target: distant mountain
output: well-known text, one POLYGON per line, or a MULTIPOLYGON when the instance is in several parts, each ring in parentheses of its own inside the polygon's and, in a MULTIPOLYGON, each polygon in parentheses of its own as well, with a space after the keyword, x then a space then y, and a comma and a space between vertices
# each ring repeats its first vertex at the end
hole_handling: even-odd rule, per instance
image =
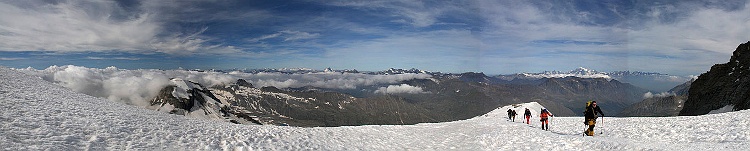
POLYGON ((625 109, 621 112, 619 116, 636 117, 652 117, 673 116, 677 116, 682 109, 687 96, 667 95, 669 96, 665 96, 653 97, 645 99, 641 102, 635 104, 625 109))
POLYGON ((649 91, 648 96, 644 95, 644 100, 628 107, 623 110, 618 116, 633 117, 639 117, 643 116, 650 117, 677 116, 683 108, 684 104, 688 97, 688 90, 690 89, 691 83, 695 80, 691 80, 673 88, 668 92, 657 94, 651 94, 649 91))
MULTIPOLYGON (((380 71, 359 71, 356 69, 347 69, 339 70, 331 68, 327 68, 322 70, 318 70, 306 68, 280 68, 278 69, 268 68, 266 69, 240 69, 226 70, 227 71, 237 71, 247 73, 259 73, 263 72, 270 73, 299 74, 334 72, 345 73, 359 73, 375 75, 392 75, 399 74, 414 73, 419 74, 417 73, 430 74, 442 74, 439 72, 432 72, 423 70, 415 69, 416 68, 407 69, 389 68, 388 70, 380 71)), ((225 72, 225 70, 211 70, 209 71, 216 71, 225 72)), ((205 71, 201 70, 196 69, 192 71, 205 71)))
POLYGON ((642 94, 649 92, 646 90, 626 83, 622 83, 616 80, 600 78, 588 78, 568 77, 566 78, 552 78, 548 79, 538 86, 543 90, 536 96, 544 96, 551 100, 556 100, 563 103, 565 106, 575 111, 576 115, 581 115, 585 107, 585 102, 592 100, 599 102, 600 106, 605 113, 611 116, 617 115, 620 111, 629 106, 640 101, 642 94))
POLYGON ((333 126, 379 124, 412 124, 430 122, 440 122, 450 120, 430 115, 429 111, 414 105, 405 102, 401 99, 391 97, 369 98, 356 98, 346 94, 334 92, 302 91, 291 91, 270 87, 256 88, 242 79, 233 84, 215 86, 206 88, 197 83, 178 79, 173 79, 175 86, 166 86, 152 102, 151 109, 168 113, 189 116, 198 118, 220 120, 241 124, 285 125, 302 126, 333 126))
MULTIPOLYGON (((150 101, 151 106, 147 107, 147 108, 172 114, 184 115, 187 116, 204 119, 208 119, 247 124, 251 123, 260 124, 261 123, 244 113, 233 110, 232 106, 220 99, 216 98, 210 90, 197 83, 181 79, 172 79, 171 81, 173 85, 168 86, 162 89, 156 97, 150 101)), ((246 82, 242 84, 248 85, 246 82)))
POLYGON ((671 93, 673 93, 677 95, 685 95, 685 96, 689 95, 689 90, 691 86, 691 84, 696 80, 694 79, 691 80, 680 85, 676 86, 668 91, 671 93))
POLYGON ((679 115, 700 115, 707 114, 713 111, 720 110, 731 111, 742 110, 750 108, 750 41, 738 46, 728 62, 723 64, 717 64, 711 67, 709 71, 700 75, 691 85, 689 91, 689 96, 682 110, 679 115))
POLYGON ((601 72, 594 70, 581 67, 567 72, 557 71, 547 71, 540 73, 522 73, 507 75, 498 75, 497 78, 508 81, 515 81, 515 83, 524 82, 530 82, 536 79, 549 78, 563 78, 568 77, 591 78, 597 78, 614 79, 622 82, 627 83, 656 92, 665 92, 677 85, 681 84, 691 79, 691 77, 683 76, 676 76, 665 74, 649 72, 628 71, 601 72))

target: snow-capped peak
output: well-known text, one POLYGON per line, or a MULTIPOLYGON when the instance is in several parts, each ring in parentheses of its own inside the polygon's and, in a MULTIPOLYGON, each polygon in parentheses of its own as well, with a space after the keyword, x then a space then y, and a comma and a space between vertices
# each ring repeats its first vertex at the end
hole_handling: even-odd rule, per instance
POLYGON ((596 74, 597 72, 597 71, 589 69, 583 67, 580 67, 576 68, 577 69, 571 71, 570 73, 574 73, 584 75, 596 74))
POLYGON ((590 78, 599 78, 612 79, 612 78, 608 73, 604 72, 600 72, 582 67, 579 67, 569 72, 551 71, 547 71, 540 73, 524 73, 518 74, 526 78, 562 78, 569 77, 590 78))
POLYGON ((200 88, 200 87, 189 81, 178 78, 175 78, 170 81, 176 86, 176 87, 172 93, 172 95, 176 98, 183 98, 187 99, 190 98, 191 94, 187 92, 196 88, 200 88))

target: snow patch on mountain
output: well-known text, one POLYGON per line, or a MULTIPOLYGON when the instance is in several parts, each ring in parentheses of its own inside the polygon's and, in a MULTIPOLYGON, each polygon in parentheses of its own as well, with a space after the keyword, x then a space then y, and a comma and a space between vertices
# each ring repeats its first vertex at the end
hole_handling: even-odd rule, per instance
POLYGON ((728 105, 718 109, 710 111, 708 114, 712 114, 725 113, 734 111, 734 109, 735 105, 730 105, 732 104, 728 105))
POLYGON ((545 78, 562 78, 569 77, 590 78, 602 78, 609 79, 613 78, 611 77, 605 72, 600 72, 593 70, 581 67, 580 67, 576 69, 568 72, 554 71, 547 71, 540 73, 521 73, 520 75, 526 78, 534 78, 538 79, 545 78))

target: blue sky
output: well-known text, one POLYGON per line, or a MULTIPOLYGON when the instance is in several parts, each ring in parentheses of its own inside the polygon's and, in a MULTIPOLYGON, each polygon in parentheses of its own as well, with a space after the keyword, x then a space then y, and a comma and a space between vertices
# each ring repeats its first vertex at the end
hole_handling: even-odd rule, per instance
POLYGON ((289 68, 300 67, 318 69, 326 68, 377 71, 392 68, 416 68, 425 70, 457 73, 470 71, 500 74, 554 70, 567 71, 581 66, 606 72, 623 70, 657 72, 678 75, 695 75, 705 72, 714 64, 727 62, 736 46, 750 40, 750 3, 741 0, 717 1, 661 1, 657 0, 631 1, 537 1, 515 0, 436 1, 390 0, 333 1, 327 0, 280 1, 208 0, 152 1, 125 0, 121 1, 88 1, 4 0, 0 3, 0 65, 19 68, 31 67, 42 69, 52 65, 75 65, 101 68, 111 66, 128 69, 147 68, 167 69, 184 68, 289 68))

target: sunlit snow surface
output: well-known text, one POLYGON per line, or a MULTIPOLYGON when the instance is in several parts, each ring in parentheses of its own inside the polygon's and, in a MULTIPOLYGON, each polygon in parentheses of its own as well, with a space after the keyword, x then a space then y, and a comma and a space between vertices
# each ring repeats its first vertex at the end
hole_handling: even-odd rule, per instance
POLYGON ((37 77, 30 76, 5 68, 0 69, 0 150, 104 150, 144 149, 149 150, 204 150, 300 150, 403 150, 408 149, 427 150, 633 150, 744 150, 750 143, 749 119, 750 110, 693 117, 639 118, 605 118, 600 123, 595 137, 584 137, 580 135, 584 128, 581 117, 555 117, 551 119, 550 131, 544 131, 539 128, 538 116, 533 118, 531 125, 524 124, 517 119, 515 123, 507 120, 507 110, 498 109, 483 116, 461 121, 398 126, 359 126, 324 128, 312 128, 240 125, 208 120, 192 119, 131 106, 81 94, 45 81, 37 77))

